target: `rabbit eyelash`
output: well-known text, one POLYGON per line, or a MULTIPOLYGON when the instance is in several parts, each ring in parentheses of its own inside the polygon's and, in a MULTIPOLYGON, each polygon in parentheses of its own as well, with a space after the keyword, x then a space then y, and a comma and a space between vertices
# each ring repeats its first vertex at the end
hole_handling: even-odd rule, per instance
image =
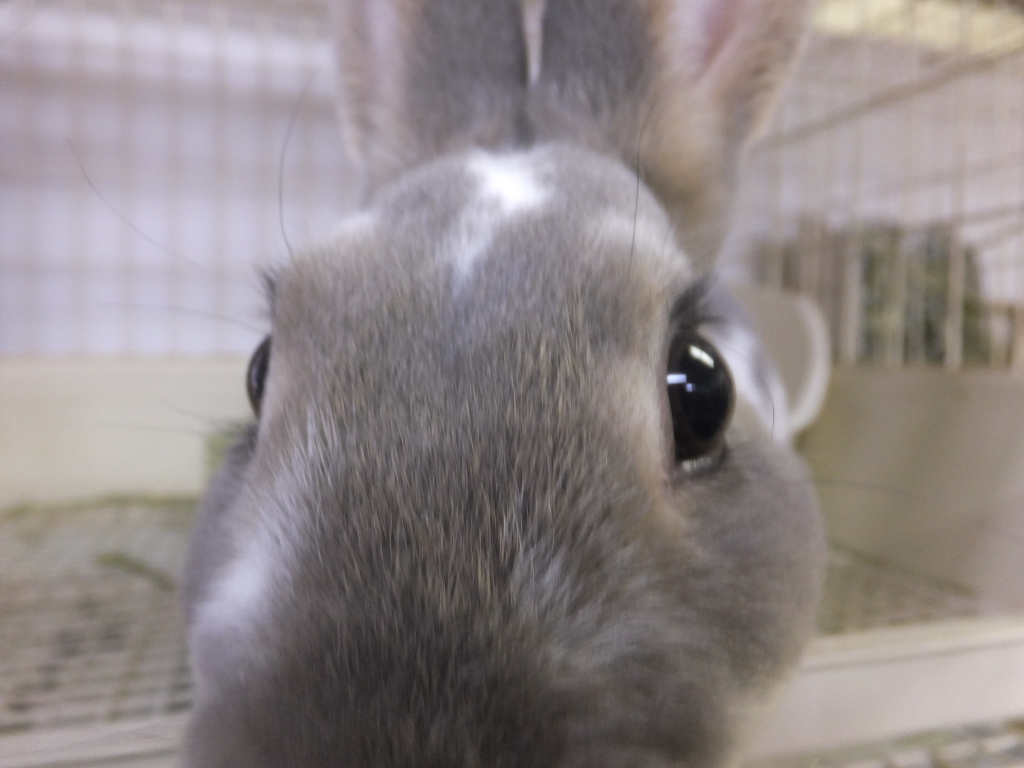
POLYGON ((674 301, 669 313, 669 339, 680 331, 689 330, 697 330, 703 325, 718 321, 722 319, 713 309, 708 299, 714 283, 714 277, 709 275, 700 278, 686 288, 674 301))

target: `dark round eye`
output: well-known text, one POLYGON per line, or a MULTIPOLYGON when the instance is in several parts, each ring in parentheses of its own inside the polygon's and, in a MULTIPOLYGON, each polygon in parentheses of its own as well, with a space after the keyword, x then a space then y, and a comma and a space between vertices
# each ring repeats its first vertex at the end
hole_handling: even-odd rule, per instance
POLYGON ((676 461, 697 459, 710 453, 720 446, 734 406, 734 388, 731 375, 723 359, 713 345, 694 331, 682 331, 676 335, 669 350, 667 383, 668 395, 672 419, 676 461))
POLYGON ((246 374, 246 384, 248 397, 252 408, 257 418, 260 414, 266 378, 269 366, 271 345, 271 339, 268 335, 255 350, 249 362, 246 374))

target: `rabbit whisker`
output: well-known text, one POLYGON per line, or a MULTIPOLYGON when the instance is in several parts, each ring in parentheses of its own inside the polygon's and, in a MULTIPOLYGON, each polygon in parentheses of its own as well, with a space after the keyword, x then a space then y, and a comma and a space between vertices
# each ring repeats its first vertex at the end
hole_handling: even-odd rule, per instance
POLYGON ((228 429, 237 424, 240 420, 219 416, 215 417, 184 408, 164 399, 157 399, 157 403, 169 412, 194 420, 206 430, 202 433, 205 437, 211 433, 228 429))
POLYGON ((280 152, 278 170, 278 215, 280 232, 290 259, 294 261, 295 255, 287 234, 284 217, 284 174, 287 151, 297 118, 303 103, 317 74, 315 70, 309 73, 291 112, 280 152))
POLYGON ((636 157, 635 163, 636 171, 636 182, 634 206, 634 218, 629 263, 627 271, 627 278, 631 276, 635 253, 636 231, 638 217, 639 201, 639 196, 642 177, 642 171, 641 160, 643 137, 649 120, 653 111, 653 103, 647 112, 641 125, 637 140, 636 157))
POLYGON ((841 488, 872 491, 880 494, 912 501, 924 501, 919 495, 895 487, 863 481, 813 477, 812 482, 817 488, 841 488))
POLYGON ((221 314, 216 312, 172 305, 148 304, 133 304, 121 302, 101 302, 94 303, 98 307, 138 310, 146 310, 156 312, 171 312, 210 319, 236 327, 251 331, 257 334, 264 334, 265 330, 258 326, 240 319, 221 314))
MULTIPOLYGON (((759 369, 757 365, 752 365, 751 369, 767 396, 771 407, 771 423, 770 434, 774 439, 775 419, 775 413, 776 405, 767 381, 759 369)), ((721 348, 729 350, 753 363, 754 361, 752 357, 736 346, 725 344, 718 344, 721 348)))
POLYGON ((82 156, 72 141, 68 140, 68 145, 75 157, 82 176, 91 190, 105 207, 123 224, 131 230, 138 237, 165 255, 177 260, 182 261, 199 269, 207 268, 179 253, 175 252, 145 232, 135 224, 115 206, 110 201, 100 190, 92 180, 86 168, 82 156))
POLYGON ((145 433, 189 435, 205 439, 209 437, 210 433, 206 430, 169 427, 156 426, 138 423, 110 421, 104 421, 104 427, 122 430, 145 433))

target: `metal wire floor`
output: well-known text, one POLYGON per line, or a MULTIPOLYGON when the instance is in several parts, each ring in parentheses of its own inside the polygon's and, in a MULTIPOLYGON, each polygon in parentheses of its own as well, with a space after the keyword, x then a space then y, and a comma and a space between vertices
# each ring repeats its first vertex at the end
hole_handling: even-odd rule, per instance
POLYGON ((0 522, 0 734, 151 717, 187 709, 191 704, 186 642, 176 594, 176 572, 182 556, 194 504, 182 501, 112 500, 81 506, 8 510, 0 522))
MULTIPOLYGON (((148 718, 188 710, 192 701, 185 632, 176 595, 177 579, 194 507, 192 499, 110 499, 75 506, 14 508, 0 518, 0 734, 148 718)), ((975 611, 970 595, 949 585, 931 582, 844 550, 832 550, 819 624, 826 634, 969 615, 975 611)))
POLYGON ((967 589, 899 569, 888 563, 834 546, 830 549, 822 602, 818 617, 819 630, 824 634, 838 634, 882 627, 928 622, 967 617, 978 613, 974 595, 967 589))
POLYGON ((1024 724, 1010 723, 967 727, 938 731, 826 753, 821 753, 757 764, 756 768, 1024 768, 1024 724))

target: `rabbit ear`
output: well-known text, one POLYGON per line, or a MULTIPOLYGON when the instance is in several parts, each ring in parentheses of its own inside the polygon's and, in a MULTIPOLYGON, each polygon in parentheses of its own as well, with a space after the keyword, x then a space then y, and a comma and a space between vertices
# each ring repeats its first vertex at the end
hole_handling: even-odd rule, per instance
POLYGON ((613 152, 638 169, 669 211, 687 253, 701 268, 711 266, 728 225, 737 161, 743 146, 764 121, 798 51, 810 0, 335 0, 340 76, 340 112, 347 145, 363 169, 366 194, 405 171, 438 155, 470 146, 497 148, 555 139, 613 152))
POLYGON ((782 84, 787 78, 803 36, 810 0, 602 0, 546 0, 538 78, 531 94, 531 114, 539 137, 582 140, 618 152, 632 167, 636 165, 673 216, 683 244, 695 261, 705 267, 713 261, 727 227, 737 161, 744 145, 765 121, 782 84))
POLYGON ((669 57, 675 54, 668 73, 668 83, 677 87, 685 84, 687 69, 697 75, 700 94, 718 109, 725 141, 734 148, 743 144, 762 128, 783 84, 787 79, 804 35, 811 3, 806 0, 701 0, 682 2, 668 2, 668 22, 661 47, 669 57))
POLYGON ((524 107, 528 63, 523 28, 523 6, 517 0, 338 0, 334 4, 337 39, 341 123, 348 148, 363 170, 367 195, 404 171, 441 154, 468 146, 499 147, 526 143, 529 139, 524 107))

